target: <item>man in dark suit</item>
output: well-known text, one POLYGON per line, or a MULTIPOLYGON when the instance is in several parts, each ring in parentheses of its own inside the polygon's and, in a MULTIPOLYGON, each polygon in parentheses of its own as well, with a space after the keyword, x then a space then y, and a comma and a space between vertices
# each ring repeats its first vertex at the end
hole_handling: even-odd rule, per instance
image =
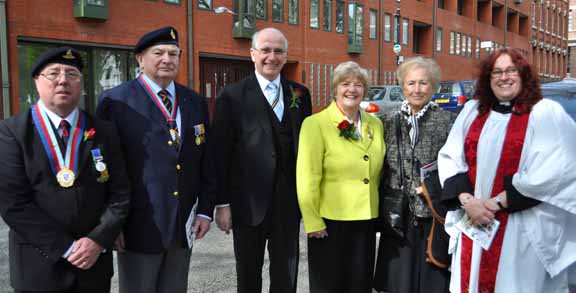
POLYGON ((204 98, 174 81, 178 73, 180 52, 177 31, 171 27, 165 27, 148 33, 141 38, 135 47, 136 56, 142 73, 135 79, 103 93, 100 98, 98 115, 113 122, 118 128, 127 164, 128 174, 133 185, 132 208, 122 235, 117 242, 119 249, 118 260, 120 293, 186 292, 189 267, 193 238, 200 239, 209 230, 213 207, 213 202, 206 187, 210 177, 203 169, 206 133, 208 122, 207 106, 204 98), (192 209, 197 202, 197 217, 192 209))
POLYGON ((305 87, 282 77, 280 73, 287 59, 288 41, 278 29, 268 28, 256 33, 252 39, 251 58, 255 65, 255 73, 243 80, 225 88, 218 98, 212 132, 213 138, 209 143, 214 155, 212 159, 217 167, 218 193, 216 220, 219 228, 228 233, 232 228, 233 234, 238 286, 238 292, 261 292, 262 282, 261 278, 265 247, 267 242, 270 261, 270 292, 296 292, 296 283, 298 264, 300 215, 297 200, 295 182, 295 167, 299 134, 302 121, 311 114, 311 105, 309 92, 305 87))
POLYGON ((40 99, 32 108, 0 123, 0 212, 9 229, 9 252, 11 285, 18 292, 109 292, 113 270, 111 249, 128 213, 130 188, 116 131, 110 123, 95 118, 78 108, 81 93, 82 75, 82 60, 79 52, 71 48, 63 47, 48 51, 41 56, 33 67, 32 74, 40 99))

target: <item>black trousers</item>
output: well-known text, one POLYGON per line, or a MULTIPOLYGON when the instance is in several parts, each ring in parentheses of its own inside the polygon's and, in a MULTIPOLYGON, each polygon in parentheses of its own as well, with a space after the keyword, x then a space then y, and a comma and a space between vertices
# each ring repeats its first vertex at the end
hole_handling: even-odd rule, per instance
POLYGON ((286 205, 286 199, 295 201, 293 205, 297 206, 296 200, 295 186, 287 186, 284 180, 280 179, 277 186, 271 206, 268 210, 263 222, 256 226, 249 225, 233 222, 233 235, 237 277, 237 289, 239 293, 249 293, 262 292, 262 270, 265 250, 267 246, 270 263, 270 287, 269 292, 276 293, 295 293, 297 288, 297 280, 299 257, 299 243, 300 217, 297 209, 289 209, 286 205))
POLYGON ((372 220, 362 221, 334 221, 324 219, 327 227, 328 236, 322 239, 312 238, 308 239, 309 280, 311 293, 370 293, 372 289, 371 282, 372 271, 374 266, 375 244, 374 224, 372 220))

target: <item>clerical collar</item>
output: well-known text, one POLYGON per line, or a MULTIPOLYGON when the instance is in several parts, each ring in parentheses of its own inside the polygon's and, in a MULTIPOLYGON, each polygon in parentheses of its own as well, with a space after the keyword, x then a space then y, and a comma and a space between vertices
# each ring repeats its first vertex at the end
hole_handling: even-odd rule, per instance
POLYGON ((515 99, 508 101, 497 101, 497 102, 493 104, 492 109, 493 111, 504 114, 512 113, 515 102, 515 99))

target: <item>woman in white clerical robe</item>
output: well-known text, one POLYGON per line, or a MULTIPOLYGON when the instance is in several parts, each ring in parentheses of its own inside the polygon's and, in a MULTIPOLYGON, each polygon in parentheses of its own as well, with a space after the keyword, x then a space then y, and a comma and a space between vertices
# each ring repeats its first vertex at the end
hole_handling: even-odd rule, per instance
POLYGON ((504 48, 491 53, 480 65, 480 73, 474 98, 466 104, 456 120, 445 144, 439 153, 438 162, 440 179, 443 184, 443 201, 450 209, 446 218, 445 228, 450 236, 449 252, 453 255, 451 269, 450 292, 538 293, 549 292, 568 292, 569 267, 576 262, 576 124, 558 103, 542 98, 538 78, 525 58, 516 49, 504 48), (492 241, 472 240, 461 231, 466 230, 456 223, 464 218, 475 227, 483 227, 495 221, 500 223, 492 241))

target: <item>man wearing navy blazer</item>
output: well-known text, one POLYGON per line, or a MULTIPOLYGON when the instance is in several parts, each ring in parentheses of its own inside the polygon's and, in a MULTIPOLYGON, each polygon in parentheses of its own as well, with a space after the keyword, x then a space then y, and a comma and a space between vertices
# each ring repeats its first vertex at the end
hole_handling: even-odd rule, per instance
POLYGON ((278 29, 266 28, 256 33, 252 39, 251 57, 255 65, 255 73, 235 84, 226 87, 217 99, 216 110, 212 132, 213 138, 209 143, 215 155, 212 160, 217 167, 218 194, 216 220, 219 228, 227 232, 233 229, 233 235, 238 287, 238 292, 254 293, 262 291, 262 270, 265 248, 267 244, 270 261, 270 292, 295 292, 298 266, 300 216, 296 194, 295 169, 299 132, 303 119, 311 114, 310 94, 305 87, 281 76, 281 71, 287 60, 288 41, 278 29))
POLYGON ((79 52, 69 47, 62 47, 46 51, 37 61, 31 71, 40 100, 29 109, 13 117, 0 122, 0 212, 9 229, 9 256, 11 285, 17 293, 30 292, 104 293, 110 291, 110 281, 113 274, 112 246, 128 214, 130 187, 117 134, 112 124, 94 117, 78 108, 82 90, 82 59, 79 52))
POLYGON ((207 187, 211 176, 204 172, 206 136, 208 121, 207 106, 204 98, 187 88, 174 82, 178 72, 181 52, 178 43, 178 32, 172 27, 165 27, 148 33, 141 38, 135 47, 136 56, 142 73, 135 79, 102 93, 98 108, 99 116, 114 123, 119 131, 130 179, 133 185, 132 208, 121 236, 116 243, 119 248, 118 259, 120 293, 186 292, 192 242, 193 238, 201 239, 209 229, 214 206, 207 187), (194 216, 193 207, 196 203, 198 216, 194 216))

